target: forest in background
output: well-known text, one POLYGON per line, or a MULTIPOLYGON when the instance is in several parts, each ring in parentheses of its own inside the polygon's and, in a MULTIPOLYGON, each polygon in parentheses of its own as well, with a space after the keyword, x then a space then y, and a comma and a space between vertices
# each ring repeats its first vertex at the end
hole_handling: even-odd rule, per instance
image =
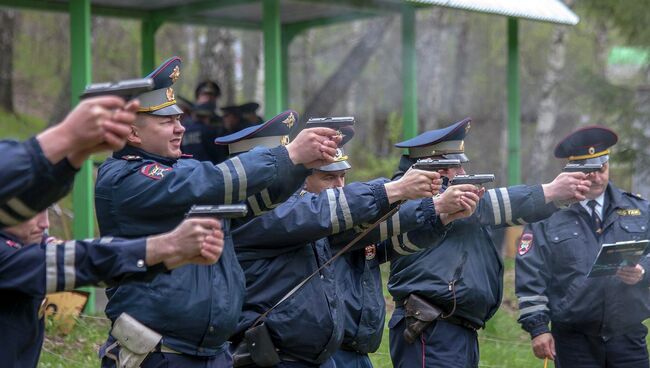
MULTIPOLYGON (((613 154, 613 176, 619 186, 650 196, 650 149, 647 144, 650 133, 650 75, 648 49, 650 44, 649 11, 650 0, 623 2, 612 0, 564 0, 582 19, 576 27, 559 26, 531 21, 520 21, 522 151, 522 179, 526 184, 550 180, 563 164, 551 156, 555 143, 575 127, 592 124, 607 125, 616 130, 621 138, 613 154)), ((352 179, 364 179, 379 175, 390 176, 401 152, 392 146, 401 139, 401 88, 400 18, 395 16, 353 22, 308 30, 294 39, 289 52, 289 107, 298 111, 302 116, 351 115, 357 118, 356 136, 349 148, 353 165, 352 179)), ((470 171, 494 172, 500 185, 506 184, 507 156, 506 63, 506 18, 442 8, 429 8, 417 12, 418 91, 419 95, 419 131, 442 127, 468 116, 473 118, 472 128, 466 142, 466 151, 472 160, 470 171)), ((69 23, 66 14, 0 9, 0 108, 23 117, 40 119, 49 124, 59 121, 70 108, 69 23)), ((254 100, 264 104, 262 32, 171 24, 164 24, 156 35, 157 63, 173 55, 180 55, 184 62, 177 92, 192 100, 194 87, 199 80, 210 78, 218 81, 223 91, 221 106, 254 100)), ((93 36, 93 82, 138 77, 148 73, 140 71, 140 22, 116 18, 94 17, 92 22, 93 36)))

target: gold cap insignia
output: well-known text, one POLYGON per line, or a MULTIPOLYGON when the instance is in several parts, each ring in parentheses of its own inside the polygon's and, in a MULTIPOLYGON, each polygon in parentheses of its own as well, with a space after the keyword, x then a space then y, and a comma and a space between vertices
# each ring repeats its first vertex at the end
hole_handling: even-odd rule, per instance
POLYGON ((289 144, 290 143, 290 139, 288 135, 284 135, 286 136, 282 136, 281 141, 281 145, 285 146, 289 144))
POLYGON ((592 146, 593 147, 589 147, 588 152, 591 155, 595 153, 595 148, 592 146))
POLYGON ((471 121, 470 124, 469 122, 465 128, 465 133, 467 134, 470 129, 471 125, 471 121))
POLYGON ((286 125, 287 125, 288 128, 291 129, 295 122, 295 118, 293 114, 294 113, 290 113, 288 117, 284 120, 281 122, 286 125))
POLYGON ((173 70, 171 74, 169 76, 170 80, 171 78, 174 84, 178 79, 180 76, 180 69, 178 65, 176 65, 173 70))
POLYGON ((175 98, 173 88, 169 87, 166 91, 166 97, 169 102, 174 101, 175 98))
POLYGON ((464 151, 464 141, 465 140, 461 141, 459 149, 460 151, 464 151))

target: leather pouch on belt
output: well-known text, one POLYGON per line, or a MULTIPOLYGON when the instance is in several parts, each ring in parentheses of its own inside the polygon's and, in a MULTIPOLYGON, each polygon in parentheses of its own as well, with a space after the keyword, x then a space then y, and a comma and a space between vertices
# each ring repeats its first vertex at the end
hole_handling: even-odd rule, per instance
POLYGON ((432 322, 438 318, 442 312, 437 306, 431 304, 424 299, 415 294, 410 294, 404 303, 406 322, 406 327, 404 330, 403 335, 408 344, 412 344, 432 322))
POLYGON ((161 340, 162 336, 138 321, 126 313, 122 313, 116 320, 112 329, 111 334, 118 342, 120 346, 118 368, 135 368, 140 366, 149 353, 153 351, 161 340))
POLYGON ((260 324, 251 328, 246 331, 244 340, 248 342, 248 346, 252 360, 258 366, 263 367, 267 367, 279 364, 281 360, 276 350, 265 322, 260 324))

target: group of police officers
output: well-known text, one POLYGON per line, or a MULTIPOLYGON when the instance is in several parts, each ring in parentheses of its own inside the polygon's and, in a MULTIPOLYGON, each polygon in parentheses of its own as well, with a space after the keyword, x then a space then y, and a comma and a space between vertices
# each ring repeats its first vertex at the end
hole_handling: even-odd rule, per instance
POLYGON ((181 59, 173 57, 150 73, 156 88, 127 103, 114 96, 84 100, 62 123, 25 142, 0 142, 0 149, 9 159, 3 165, 0 194, 0 273, 2 343, 0 361, 13 367, 36 366, 43 338, 42 303, 45 293, 103 282, 109 284, 106 313, 113 323, 106 342, 100 349, 101 367, 373 367, 367 355, 379 348, 386 315, 379 264, 390 262, 388 289, 396 304, 389 325, 391 359, 395 367, 479 367, 478 332, 498 309, 503 293, 503 264, 489 233, 495 228, 525 224, 516 259, 516 286, 522 327, 531 334, 534 354, 561 367, 649 367, 643 322, 650 314, 648 259, 620 268, 614 277, 586 278, 602 243, 647 239, 650 216, 647 202, 609 183, 609 148, 617 142, 616 134, 604 127, 587 127, 572 133, 558 144, 554 155, 578 164, 599 163, 603 167, 594 173, 568 172, 543 185, 522 185, 486 190, 470 184, 450 185, 456 176, 465 174, 462 165, 428 172, 411 167, 421 158, 468 160, 463 142, 471 126, 470 118, 397 144, 406 151, 392 180, 378 179, 345 185, 345 174, 351 167, 342 148, 354 135, 353 127, 303 129, 290 141, 289 132, 300 124, 297 112, 286 111, 268 121, 216 139, 215 144, 227 147, 230 158, 218 164, 193 159, 180 152, 184 131, 172 86, 180 76, 181 59), (64 242, 44 236, 48 218, 44 210, 68 191, 77 168, 91 153, 105 149, 114 151, 98 170, 95 197, 101 239, 64 242), (237 219, 183 218, 194 204, 246 204, 248 215, 237 219))

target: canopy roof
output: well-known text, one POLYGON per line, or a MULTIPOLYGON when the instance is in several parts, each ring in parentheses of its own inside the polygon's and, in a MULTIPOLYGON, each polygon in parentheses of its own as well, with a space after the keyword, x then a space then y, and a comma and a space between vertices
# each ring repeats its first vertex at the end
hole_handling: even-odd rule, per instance
MULTIPOLYGON (((512 0, 359 0, 355 1, 333 0, 322 1, 312 0, 280 0, 280 13, 281 23, 307 26, 320 23, 330 23, 398 12, 406 5, 417 7, 439 6, 464 10, 560 24, 574 25, 578 23, 579 17, 558 0, 536 0, 532 1, 512 0)), ((262 29, 262 0, 125 0, 91 0, 93 15, 102 15, 142 19, 146 18, 162 22, 177 22, 195 24, 228 26, 240 28, 262 29)), ((69 0, 0 0, 0 6, 5 5, 14 7, 56 11, 68 11, 69 0)))

